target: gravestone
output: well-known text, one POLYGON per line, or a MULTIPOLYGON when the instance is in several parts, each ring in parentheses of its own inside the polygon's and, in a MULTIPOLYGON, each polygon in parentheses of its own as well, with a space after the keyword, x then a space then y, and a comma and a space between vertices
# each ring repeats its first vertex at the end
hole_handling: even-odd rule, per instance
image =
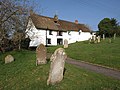
POLYGON ((60 82, 63 78, 64 67, 65 61, 67 57, 67 56, 64 49, 62 48, 58 48, 51 57, 52 58, 51 62, 52 60, 50 67, 49 76, 47 81, 47 85, 52 84, 53 85, 60 82))
POLYGON ((96 35, 92 36, 94 37, 93 40, 96 41, 96 35))
POLYGON ((114 35, 114 41, 116 37, 116 32, 114 35))
POLYGON ((103 40, 105 40, 105 34, 103 34, 103 40))
POLYGON ((91 43, 97 43, 97 39, 96 35, 92 35, 91 43))
POLYGON ((100 41, 100 36, 98 36, 97 38, 98 40, 98 44, 100 41))
POLYGON ((94 42, 96 45, 97 41, 98 43, 96 35, 94 35, 94 42))
POLYGON ((94 40, 94 35, 92 35, 92 40, 94 40))
POLYGON ((46 53, 47 55, 46 48, 43 44, 40 44, 36 49, 36 66, 40 64, 46 64, 47 62, 46 57, 47 59, 47 57, 46 53))
POLYGON ((11 55, 7 55, 5 58, 5 64, 9 63, 14 61, 14 57, 11 55))
POLYGON ((64 41, 64 48, 68 48, 68 40, 66 38, 64 41))

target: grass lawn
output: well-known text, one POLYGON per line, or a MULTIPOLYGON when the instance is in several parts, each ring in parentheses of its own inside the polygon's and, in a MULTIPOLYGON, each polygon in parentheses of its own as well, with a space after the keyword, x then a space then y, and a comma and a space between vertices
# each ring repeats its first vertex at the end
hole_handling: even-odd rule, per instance
MULTIPOLYGON (((38 90, 120 90, 120 80, 113 79, 109 77, 107 77, 103 75, 92 72, 82 69, 76 67, 72 65, 66 63, 65 66, 66 70, 65 72, 64 79, 60 83, 53 86, 47 86, 46 83, 48 77, 49 71, 50 63, 49 61, 46 65, 42 65, 36 66, 35 63, 35 52, 33 51, 28 51, 24 50, 22 51, 16 51, 8 52, 4 54, 0 54, 0 90, 38 90), (7 64, 4 64, 4 58, 8 53, 12 54, 15 58, 15 61, 11 63, 7 64)), ((72 47, 72 46, 73 45, 69 46, 72 47)), ((50 53, 52 50, 51 48, 51 50, 50 53)))
MULTIPOLYGON (((112 38, 112 43, 109 43, 109 39, 107 39, 103 41, 98 44, 89 44, 88 41, 73 43, 75 44, 71 44, 70 43, 69 48, 66 49, 67 55, 72 58, 75 59, 88 62, 101 65, 106 66, 120 70, 120 38, 116 38, 114 41, 112 38)), ((62 46, 58 46, 56 47, 48 47, 48 51, 50 52, 54 52, 55 49, 59 47, 63 47, 62 46)))

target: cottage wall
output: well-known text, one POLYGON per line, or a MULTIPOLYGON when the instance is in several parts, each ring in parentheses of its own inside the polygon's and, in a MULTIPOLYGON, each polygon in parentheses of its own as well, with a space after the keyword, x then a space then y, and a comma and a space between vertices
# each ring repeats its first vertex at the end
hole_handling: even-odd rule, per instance
POLYGON ((78 32, 76 31, 70 31, 69 35, 68 33, 69 37, 69 41, 68 39, 69 43, 68 41, 69 45, 71 43, 75 43, 77 41, 78 37, 78 32))
POLYGON ((68 39, 68 33, 64 31, 63 33, 62 31, 62 36, 61 36, 57 34, 59 32, 57 31, 52 31, 52 35, 49 35, 49 31, 51 30, 47 30, 47 38, 50 39, 51 39, 51 44, 46 44, 49 45, 58 45, 57 41, 58 39, 62 39, 62 44, 64 44, 63 40, 64 41, 66 39, 68 39))
POLYGON ((32 21, 31 20, 30 18, 28 24, 26 31, 27 34, 26 37, 29 37, 31 41, 30 42, 29 47, 35 47, 39 45, 41 43, 45 45, 46 44, 45 40, 46 42, 46 36, 45 38, 46 34, 46 32, 47 31, 43 30, 36 29, 32 21))
POLYGON ((88 40, 91 36, 90 32, 82 32, 81 29, 78 33, 78 31, 72 31, 72 30, 70 31, 62 32, 62 36, 60 35, 58 35, 58 31, 52 30, 48 30, 36 29, 36 28, 33 23, 32 20, 29 20, 28 25, 26 31, 27 33, 27 37, 29 37, 31 41, 30 42, 29 47, 35 47, 42 43, 42 44, 47 45, 53 45, 64 44, 64 40, 66 39, 68 40, 68 44, 73 43, 75 43, 77 41, 81 41, 88 40))
POLYGON ((49 30, 47 30, 47 38, 51 40, 51 44, 47 43, 47 45, 57 45, 57 41, 56 37, 57 35, 57 31, 52 31, 52 35, 49 35, 49 30))
POLYGON ((88 40, 91 36, 90 32, 81 32, 79 36, 78 34, 78 41, 83 41, 88 40))

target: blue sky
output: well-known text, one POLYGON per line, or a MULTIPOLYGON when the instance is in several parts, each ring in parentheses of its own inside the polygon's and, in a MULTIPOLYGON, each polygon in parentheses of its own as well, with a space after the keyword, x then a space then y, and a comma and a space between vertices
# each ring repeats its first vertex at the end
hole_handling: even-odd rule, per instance
POLYGON ((80 21, 78 22, 80 23, 87 24, 91 29, 95 31, 98 30, 97 26, 101 19, 102 21, 102 19, 107 17, 110 18, 116 18, 120 23, 120 0, 34 0, 35 6, 35 11, 39 14, 50 17, 53 17, 57 12, 59 19, 65 20, 73 22, 76 20, 80 21))

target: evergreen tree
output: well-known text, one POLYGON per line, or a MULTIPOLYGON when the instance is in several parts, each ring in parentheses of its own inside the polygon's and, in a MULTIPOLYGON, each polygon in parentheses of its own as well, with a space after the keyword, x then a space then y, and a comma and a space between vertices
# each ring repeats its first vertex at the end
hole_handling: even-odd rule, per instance
POLYGON ((119 25, 119 24, 115 18, 110 18, 112 19, 108 18, 104 18, 103 21, 102 19, 98 25, 98 27, 100 35, 105 34, 106 37, 112 37, 116 32, 118 35, 119 25))

